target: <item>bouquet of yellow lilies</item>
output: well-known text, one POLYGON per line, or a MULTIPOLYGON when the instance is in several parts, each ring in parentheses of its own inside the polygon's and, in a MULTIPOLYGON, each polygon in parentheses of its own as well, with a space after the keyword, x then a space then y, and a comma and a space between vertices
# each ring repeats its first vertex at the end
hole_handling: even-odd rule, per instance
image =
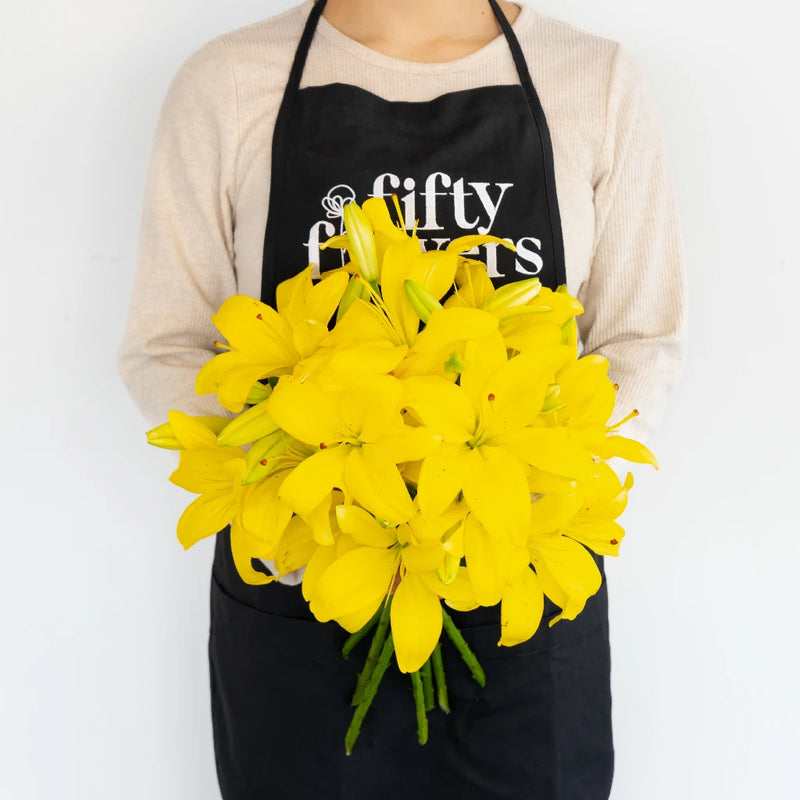
POLYGON ((313 282, 311 265, 278 287, 276 309, 244 295, 229 297, 212 320, 228 342, 197 374, 196 392, 214 394, 236 417, 193 417, 171 410, 168 422, 147 433, 151 444, 180 450, 180 463, 170 480, 198 496, 178 521, 178 538, 185 548, 231 524, 231 550, 241 579, 255 585, 276 580, 252 567, 251 558, 273 559, 281 575, 305 566, 301 592, 319 622, 335 620, 351 634, 344 655, 369 631, 376 631, 352 701, 357 708, 345 739, 348 754, 393 653, 399 669, 412 677, 420 743, 427 741, 427 712, 437 703, 449 710, 439 642, 443 631, 455 643, 479 684, 486 677, 446 610, 502 605, 498 645, 513 646, 533 637, 541 621, 545 594, 562 610, 557 619, 574 619, 601 585, 601 575, 586 547, 601 555, 617 555, 624 532, 615 520, 625 508, 633 477, 621 481, 605 460, 613 456, 658 466, 643 444, 617 434, 620 423, 608 425, 616 400, 604 357, 578 355, 575 316, 584 310, 563 286, 553 292, 534 278, 494 288, 483 263, 461 255, 486 241, 514 248, 499 237, 474 235, 454 239, 445 250, 424 252, 415 230, 408 234, 395 196, 399 225, 393 222, 383 198, 344 207, 345 232, 322 245, 348 249, 350 262, 313 282))

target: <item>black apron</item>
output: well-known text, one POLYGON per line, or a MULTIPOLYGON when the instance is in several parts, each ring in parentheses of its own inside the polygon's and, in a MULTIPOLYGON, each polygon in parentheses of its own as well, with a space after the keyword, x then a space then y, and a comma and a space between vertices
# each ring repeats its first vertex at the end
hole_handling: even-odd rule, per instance
MULTIPOLYGON (((387 672, 351 756, 345 756, 344 738, 353 710, 349 702, 368 641, 344 661, 339 652, 347 633, 335 623, 316 623, 298 586, 244 584, 234 567, 228 527, 217 535, 211 581, 209 650, 212 716, 217 773, 224 800, 377 800, 501 800, 607 800, 613 771, 607 596, 603 557, 593 555, 604 577, 600 589, 576 620, 546 625, 560 610, 546 598, 543 622, 531 641, 511 648, 500 647, 500 605, 452 615, 486 669, 486 688, 477 687, 448 639, 442 644, 452 712, 431 711, 429 743, 419 746, 410 680, 393 665, 387 672)), ((489 0, 510 47, 522 83, 446 93, 428 102, 391 102, 350 84, 299 87, 303 67, 325 0, 312 7, 296 53, 274 131, 269 211, 265 234, 261 300, 274 305, 276 286, 312 262, 327 270, 342 264, 341 250, 318 250, 318 243, 342 231, 341 210, 347 200, 398 194, 409 230, 416 220, 425 249, 443 248, 453 238, 472 233, 490 233, 512 239, 519 252, 489 245, 476 250, 496 285, 536 275, 550 289, 567 282, 551 145, 545 117, 516 36, 494 0, 489 0)))

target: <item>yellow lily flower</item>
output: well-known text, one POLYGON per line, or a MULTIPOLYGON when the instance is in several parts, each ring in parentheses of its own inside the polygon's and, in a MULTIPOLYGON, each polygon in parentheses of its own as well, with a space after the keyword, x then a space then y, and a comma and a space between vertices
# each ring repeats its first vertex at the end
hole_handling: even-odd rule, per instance
POLYGON ((178 538, 185 550, 201 539, 216 533, 225 527, 236 514, 243 489, 241 483, 245 470, 245 454, 239 447, 222 447, 217 444, 215 434, 198 420, 178 411, 169 411, 169 423, 182 448, 178 467, 170 477, 170 481, 183 488, 200 496, 185 509, 178 523, 178 538))
POLYGON ((394 523, 402 522, 414 515, 415 509, 396 464, 420 459, 438 445, 438 439, 427 430, 405 425, 400 411, 402 390, 400 382, 391 376, 363 376, 342 391, 329 391, 310 380, 302 381, 292 376, 283 376, 279 381, 268 401, 270 414, 279 426, 300 441, 317 447, 318 451, 303 461, 289 474, 281 488, 281 496, 297 513, 308 514, 336 487, 343 489, 378 517, 394 523))
MULTIPOLYGON (((501 335, 497 332, 480 340, 467 343, 460 386, 435 376, 413 377, 405 379, 406 396, 405 404, 421 423, 442 436, 442 446, 427 457, 421 467, 417 499, 424 516, 442 513, 461 490, 471 510, 490 535, 498 539, 508 536, 519 544, 525 541, 530 509, 526 464, 548 470, 555 457, 548 451, 553 445, 538 436, 538 429, 530 427, 540 412, 548 387, 567 355, 561 345, 542 352, 522 354, 509 359, 501 335)), ((572 452, 566 457, 570 467, 575 460, 581 473, 591 467, 591 457, 581 450, 576 457, 572 452)))
POLYGON ((564 403, 564 407, 553 412, 551 423, 565 428, 570 438, 595 456, 604 459, 617 456, 633 462, 648 463, 658 468, 657 460, 651 451, 644 445, 636 440, 616 435, 617 430, 635 411, 627 418, 613 425, 607 424, 615 406, 615 389, 607 375, 609 363, 605 357, 595 354, 583 357, 565 367, 557 376, 559 387, 559 399, 564 403))
POLYGON ((596 465, 594 475, 586 481, 577 482, 565 492, 556 492, 536 497, 532 505, 530 531, 535 536, 561 534, 574 539, 600 555, 617 556, 624 531, 614 520, 621 515, 626 506, 628 494, 633 485, 633 477, 629 472, 623 484, 609 464, 601 462, 596 465))
POLYGON ((561 532, 601 555, 608 556, 618 556, 620 543, 625 535, 624 529, 615 521, 623 512, 627 504, 628 494, 633 485, 633 474, 627 473, 624 483, 620 481, 614 470, 607 463, 602 463, 597 466, 597 472, 595 478, 588 487, 584 485, 584 498, 580 508, 570 521, 561 527, 561 532))
POLYGON ((487 530, 481 523, 474 512, 467 516, 464 525, 464 546, 467 571, 477 604, 484 606, 492 606, 500 602, 504 595, 507 585, 516 583, 520 578, 521 573, 528 567, 530 556, 525 546, 508 537, 491 536, 487 530))
MULTIPOLYGON (((164 449, 177 450, 184 449, 173 431, 171 423, 168 421, 146 432, 148 444, 164 449)), ((216 434, 231 422, 230 418, 226 417, 207 416, 196 416, 194 419, 216 434)))
POLYGON ((312 286, 310 264, 306 269, 277 287, 277 311, 255 299, 236 294, 224 302, 218 313, 212 316, 212 321, 227 340, 228 345, 218 345, 229 350, 214 357, 201 368, 196 379, 197 394, 217 393, 220 403, 231 411, 241 411, 255 382, 265 378, 289 373, 300 360, 309 356, 315 351, 319 342, 328 332, 327 325, 341 298, 347 283, 346 273, 336 273, 312 286))
MULTIPOLYGON (((366 199, 362 204, 362 208, 372 227, 374 234, 379 262, 382 263, 387 249, 393 243, 417 239, 416 234, 416 224, 414 230, 410 235, 406 230, 402 212, 397 194, 393 194, 392 199, 400 224, 395 224, 391 219, 385 198, 373 197, 366 199)), ((421 251, 421 244, 417 249, 421 251)))
POLYGON ((282 480, 282 475, 272 475, 259 483, 244 487, 240 493, 238 511, 231 523, 231 547, 234 563, 242 579, 248 584, 261 585, 272 582, 276 578, 253 568, 251 558, 274 558, 275 551, 292 516, 292 510, 278 497, 278 490, 282 480))
POLYGON ((418 375, 437 375, 453 380, 463 363, 465 350, 468 342, 482 339, 496 332, 498 323, 494 316, 479 309, 457 308, 445 308, 432 312, 427 324, 419 334, 405 357, 394 370, 394 374, 402 378, 418 375), (450 364, 456 365, 451 369, 450 364))
POLYGON ((423 251, 420 239, 413 233, 408 236, 397 198, 393 197, 400 223, 399 228, 391 221, 384 198, 369 198, 358 211, 355 202, 345 206, 345 212, 353 205, 352 216, 359 224, 346 234, 329 239, 323 246, 346 246, 355 262, 354 252, 370 250, 374 245, 378 265, 377 278, 380 285, 380 295, 370 267, 367 274, 357 265, 359 273, 365 282, 364 291, 368 292, 374 304, 372 312, 379 320, 394 345, 413 345, 418 334, 420 319, 406 293, 405 282, 409 280, 419 285, 436 300, 440 300, 452 286, 461 258, 459 254, 476 246, 488 242, 495 242, 513 250, 514 245, 501 238, 490 235, 470 235, 453 239, 444 250, 423 251), (368 241, 371 247, 356 247, 354 243, 368 241))
POLYGON ((337 505, 336 514, 340 530, 355 544, 352 548, 334 555, 331 550, 322 556, 325 566, 318 578, 314 574, 307 596, 312 611, 320 621, 336 620, 350 632, 356 630, 373 616, 399 577, 399 583, 394 593, 390 620, 398 665, 403 672, 414 672, 426 662, 438 642, 442 627, 440 596, 430 585, 438 585, 436 571, 446 555, 442 540, 467 512, 463 505, 454 504, 436 520, 423 520, 418 514, 406 523, 394 526, 382 523, 364 509, 352 504, 337 505), (370 571, 369 575, 362 574, 365 569, 370 571))
POLYGON ((270 478, 252 486, 243 486, 242 481, 246 473, 246 457, 241 448, 219 446, 213 429, 199 420, 177 411, 169 411, 169 424, 182 448, 178 467, 170 477, 171 482, 200 496, 186 507, 178 522, 177 534, 185 550, 201 539, 217 533, 231 523, 231 543, 235 564, 244 581, 258 584, 271 582, 269 577, 253 569, 249 559, 259 557, 269 558, 291 516, 291 510, 277 497, 282 476, 270 478))
POLYGON ((409 299, 405 286, 405 281, 410 280, 424 288, 435 300, 441 300, 452 285, 459 265, 461 252, 487 242, 497 242, 513 249, 513 245, 498 237, 488 235, 482 236, 472 235, 456 238, 443 250, 422 252, 418 241, 412 240, 390 244, 386 251, 380 283, 382 296, 387 316, 409 346, 414 344, 418 334, 420 318, 409 299))
POLYGON ((450 308, 460 307, 481 308, 484 302, 496 290, 486 271, 486 265, 479 261, 462 257, 459 261, 455 275, 456 290, 444 303, 445 307, 450 308))
POLYGON ((499 321, 499 327, 508 347, 520 352, 548 347, 563 342, 562 326, 575 316, 583 313, 583 306, 574 298, 565 292, 554 292, 547 287, 542 286, 537 278, 514 282, 495 289, 485 270, 485 265, 480 262, 463 260, 456 273, 455 279, 457 291, 444 302, 445 308, 469 307, 482 309, 496 315, 499 321))
POLYGON ((542 591, 563 611, 549 622, 551 626, 561 619, 574 619, 583 609, 587 600, 598 591, 602 582, 602 576, 592 556, 582 545, 565 535, 557 534, 532 534, 528 543, 532 563, 536 571, 542 591))

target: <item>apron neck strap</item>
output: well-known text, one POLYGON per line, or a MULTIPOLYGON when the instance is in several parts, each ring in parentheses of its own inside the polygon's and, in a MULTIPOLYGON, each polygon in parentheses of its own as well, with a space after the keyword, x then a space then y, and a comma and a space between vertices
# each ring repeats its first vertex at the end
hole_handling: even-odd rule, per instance
MULTIPOLYGON (((323 12, 327 0, 316 0, 308 17, 296 51, 287 85, 287 89, 294 91, 298 90, 304 67, 310 47, 319 19, 323 12)), ((488 0, 506 38, 514 59, 515 64, 522 85, 529 97, 536 94, 522 49, 512 28, 498 4, 496 0, 488 0)))
MULTIPOLYGON (((551 235, 554 247, 556 278, 558 284, 566 283, 566 273, 562 229, 556 193, 554 162, 551 137, 542 105, 533 84, 525 57, 516 35, 496 0, 488 0, 508 42, 520 80, 540 136, 546 190, 550 212, 551 235)), ((297 94, 303 70, 317 24, 326 4, 326 0, 316 0, 310 12, 297 48, 276 123, 276 136, 272 146, 281 152, 285 144, 285 127, 297 94)))

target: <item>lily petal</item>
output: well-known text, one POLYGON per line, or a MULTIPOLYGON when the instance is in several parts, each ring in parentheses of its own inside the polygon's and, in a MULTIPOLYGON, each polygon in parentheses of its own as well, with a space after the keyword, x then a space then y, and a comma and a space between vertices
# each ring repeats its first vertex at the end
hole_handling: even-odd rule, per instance
POLYGON ((527 486, 527 479, 521 463, 510 453, 500 447, 484 446, 472 451, 463 480, 464 497, 473 513, 491 535, 498 538, 509 537, 519 543, 525 543, 530 516, 530 496, 527 486))
POLYGON ((463 355, 464 368, 461 373, 460 385, 471 401, 476 418, 484 409, 484 402, 487 398, 486 385, 490 378, 507 362, 506 345, 498 329, 478 340, 467 342, 463 355))
POLYGON ((220 404, 232 412, 240 412, 243 408, 253 385, 257 380, 288 371, 290 364, 287 359, 255 362, 248 356, 236 351, 218 354, 201 367, 196 377, 195 390, 197 394, 217 394, 220 404))
POLYGON ((501 603, 501 636, 498 645, 511 646, 527 641, 536 633, 542 618, 544 605, 544 595, 537 575, 527 567, 512 585, 506 587, 501 603))
POLYGON ((300 516, 293 516, 286 527, 275 551, 274 558, 275 564, 280 574, 284 575, 308 564, 313 555, 319 547, 314 540, 310 526, 300 516))
POLYGON ((530 532, 534 534, 541 533, 547 533, 560 530, 570 523, 581 508, 582 496, 578 491, 567 494, 547 494, 537 499, 531 506, 530 532))
POLYGON ((365 444, 351 449, 344 468, 344 476, 347 487, 358 502, 380 519, 397 524, 404 522, 415 514, 416 510, 397 467, 380 450, 378 445, 365 444))
POLYGON ((432 541, 418 544, 411 544, 401 551, 403 564, 410 573, 434 572, 441 567, 445 557, 445 551, 440 541, 432 541))
POLYGON ((508 360, 485 381, 480 397, 481 419, 487 436, 515 432, 531 424, 541 411, 547 390, 568 352, 566 348, 559 346, 545 351, 523 353, 508 360))
POLYGON ((398 562, 398 555, 395 551, 368 547, 359 547, 348 552, 331 564, 319 578, 310 600, 311 611, 319 621, 324 622, 361 611, 370 606, 376 608, 387 593, 398 562))
POLYGON ((544 593, 557 605, 563 609, 559 618, 574 619, 583 609, 588 598, 597 592, 602 582, 602 577, 594 560, 590 554, 582 545, 562 535, 552 537, 531 551, 532 560, 536 569, 544 593))
POLYGON ((476 260, 465 258, 461 258, 456 272, 455 279, 457 290, 445 303, 445 307, 452 307, 465 306, 479 309, 485 301, 494 291, 494 287, 487 273, 485 264, 476 260))
POLYGON ((400 410, 401 405, 402 385, 398 379, 387 375, 365 375, 351 380, 351 385, 339 395, 339 412, 343 423, 339 429, 349 437, 356 438, 362 442, 373 442, 385 436, 396 436, 402 434, 404 425, 400 410))
POLYGON ((437 376, 414 376, 404 380, 404 406, 413 410, 422 423, 433 432, 441 436, 445 442, 461 443, 467 441, 475 431, 476 419, 468 397, 460 387, 445 379, 437 376))
POLYGON ((446 584, 434 573, 423 573, 418 576, 431 591, 444 599, 445 603, 450 607, 460 611, 468 611, 478 607, 467 567, 459 566, 455 577, 446 584))
POLYGON ((349 280, 349 275, 345 272, 338 272, 315 284, 309 291, 305 304, 305 310, 308 318, 327 324, 333 315, 343 295, 349 280))
POLYGON ((211 316, 211 320, 224 336, 232 348, 247 356, 253 362, 289 364, 297 359, 291 344, 291 329, 287 321, 281 317, 276 310, 254 298, 243 295, 233 295, 224 302, 217 313, 211 316))
POLYGON ((466 565, 476 601, 482 606, 491 606, 500 601, 503 593, 504 584, 499 573, 492 541, 485 529, 472 514, 467 517, 464 527, 464 542, 466 565))
POLYGON ((240 522, 246 532, 270 550, 274 549, 281 537, 292 515, 292 509, 281 500, 278 493, 284 479, 281 474, 268 477, 259 483, 249 486, 242 492, 240 522))
POLYGON ((231 524, 230 539, 232 555, 235 567, 243 581, 251 585, 264 585, 274 582, 277 578, 256 570, 252 565, 252 558, 265 556, 261 554, 261 549, 258 544, 254 542, 234 519, 231 524))
POLYGON ((473 451, 462 445, 443 444, 439 449, 427 456, 423 462, 420 472, 417 497, 417 501, 424 517, 434 517, 445 511, 456 497, 464 484, 465 478, 473 458, 473 451))
POLYGON ((440 446, 442 437, 423 427, 415 427, 408 425, 404 425, 398 434, 380 438, 379 442, 381 450, 388 459, 397 464, 408 461, 419 461, 425 458, 440 446))
POLYGON ((329 392, 311 381, 301 381, 292 376, 281 376, 271 395, 265 403, 267 411, 278 426, 299 440, 318 447, 321 443, 329 444, 339 441, 343 438, 342 428, 337 410, 338 393, 329 392))
POLYGON ((388 548, 398 542, 394 528, 382 525, 367 511, 357 506, 351 505, 337 505, 336 510, 337 521, 342 532, 351 536, 360 545, 378 548, 388 548))
POLYGON ((649 464, 658 469, 658 463, 656 458, 650 450, 643 444, 633 439, 620 436, 610 436, 593 444, 594 453, 604 459, 616 456, 632 462, 649 464))
POLYGON ((590 480, 594 470, 594 463, 589 452, 572 440, 565 428, 529 427, 508 435, 500 435, 493 437, 493 443, 508 449, 524 462, 541 470, 577 480, 590 480))
POLYGON ((177 536, 184 549, 188 549, 198 541, 221 531, 233 518, 237 509, 237 502, 235 494, 230 489, 218 492, 202 495, 196 499, 184 510, 177 524, 177 536))
POLYGON ((318 451, 298 464, 285 478, 279 489, 279 495, 284 502, 298 514, 307 515, 329 494, 334 487, 341 487, 344 481, 344 467, 351 447, 344 445, 339 445, 318 451))
POLYGON ((318 546, 311 557, 304 572, 301 588, 304 599, 308 602, 313 595, 320 578, 324 573, 336 560, 338 556, 337 551, 337 545, 332 545, 328 546, 318 546))
POLYGON ((421 668, 428 659, 438 643, 442 629, 442 611, 439 597, 428 589, 414 573, 406 573, 395 592, 390 612, 392 634, 398 666, 402 672, 413 672, 421 668))

